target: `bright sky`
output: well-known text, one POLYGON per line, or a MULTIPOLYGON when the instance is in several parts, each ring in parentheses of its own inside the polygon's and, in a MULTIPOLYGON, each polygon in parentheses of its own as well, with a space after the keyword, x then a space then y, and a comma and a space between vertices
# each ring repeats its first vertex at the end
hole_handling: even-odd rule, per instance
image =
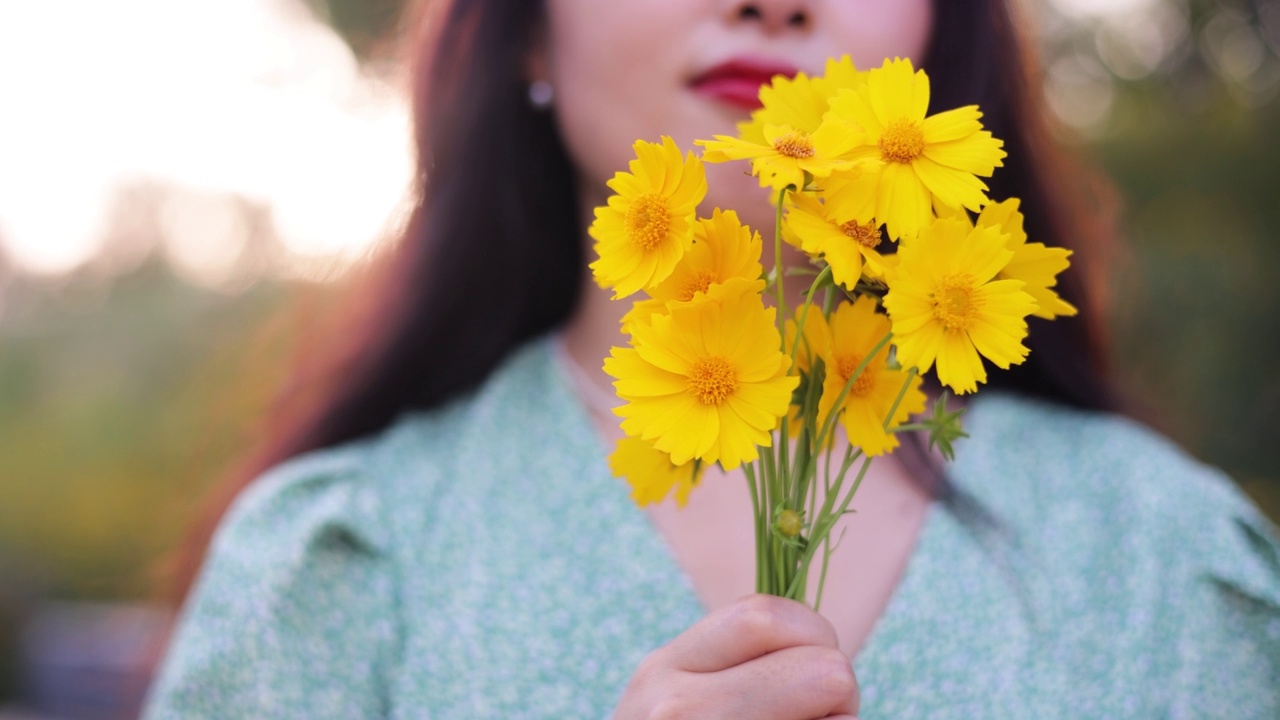
MULTIPOLYGON (((166 257, 189 279, 216 284, 230 277, 252 231, 243 214, 244 202, 268 209, 272 228, 298 267, 327 266, 359 257, 385 234, 402 206, 412 170, 406 104, 398 92, 363 74, 342 40, 295 0, 49 0, 0 2, 0 250, 27 272, 56 275, 75 269, 98 254, 107 235, 112 208, 123 189, 142 184, 167 188, 157 220, 166 257)), ((1068 17, 1103 20, 1109 28, 1099 38, 1100 51, 1111 70, 1125 77, 1140 77, 1155 67, 1186 26, 1173 0, 1045 0, 1068 17)), ((1050 100, 1065 121, 1084 128, 1098 122, 1110 107, 1111 74, 1096 62, 1070 57, 1050 68, 1050 100)))
POLYGON ((329 28, 313 19, 297 0, 63 0, 59 2, 0 2, 0 242, 9 256, 28 272, 62 274, 91 259, 103 243, 110 206, 120 188, 146 181, 176 189, 160 212, 166 255, 195 276, 225 273, 246 241, 248 228, 239 216, 237 197, 268 208, 274 230, 288 250, 300 259, 357 257, 379 239, 401 205, 412 170, 406 106, 396 91, 362 75, 350 51, 329 28))

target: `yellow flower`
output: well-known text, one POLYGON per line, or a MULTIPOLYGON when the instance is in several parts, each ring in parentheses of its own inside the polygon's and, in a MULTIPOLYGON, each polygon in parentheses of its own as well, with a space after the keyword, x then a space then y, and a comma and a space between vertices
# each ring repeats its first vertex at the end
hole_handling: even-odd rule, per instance
POLYGON ((923 71, 914 71, 910 60, 896 59, 870 71, 864 88, 842 91, 831 101, 831 113, 865 128, 866 143, 854 157, 872 157, 883 161, 875 192, 874 218, 886 225, 892 239, 913 236, 930 220, 934 206, 966 207, 976 212, 987 203, 986 185, 975 176, 990 176, 1006 155, 1002 142, 981 128, 981 113, 975 105, 926 116, 930 94, 929 80, 923 71))
POLYGON ((673 464, 669 454, 656 450, 651 443, 632 437, 625 437, 618 442, 614 452, 608 458, 610 467, 615 476, 625 478, 632 489, 632 498, 640 507, 662 502, 674 487, 677 506, 684 507, 693 488, 700 482, 705 466, 691 461, 678 466, 673 464))
POLYGON ((621 330, 624 334, 632 335, 637 324, 648 324, 653 316, 667 314, 667 301, 650 298, 646 298, 634 302, 630 309, 621 317, 621 330))
POLYGON ((721 162, 746 159, 752 160, 752 174, 757 176, 762 187, 770 187, 776 192, 790 185, 798 189, 805 187, 805 173, 818 177, 825 177, 836 171, 851 169, 856 163, 849 156, 850 152, 863 141, 863 133, 860 128, 839 118, 832 118, 810 133, 787 125, 765 125, 763 129, 763 142, 753 142, 718 134, 714 140, 698 140, 694 142, 704 147, 703 159, 708 162, 721 162))
POLYGON ((871 277, 882 277, 884 270, 883 258, 876 250, 882 240, 881 230, 873 221, 862 223, 854 219, 843 219, 835 214, 830 204, 821 202, 807 193, 791 194, 791 201, 783 227, 785 238, 811 256, 820 256, 830 265, 834 281, 852 291, 866 269, 871 277))
POLYGON ((1052 319, 1059 316, 1075 316, 1078 311, 1074 306, 1060 298, 1052 288, 1057 282, 1057 275, 1069 267, 1070 250, 1058 247, 1049 247, 1041 243, 1028 243, 1023 226, 1023 216, 1019 211, 1019 200, 1015 198, 993 203, 984 208, 977 221, 978 226, 995 227, 1008 236, 1007 248, 1013 252, 1013 257, 996 278, 1020 280, 1025 283, 1024 289, 1037 303, 1037 310, 1032 314, 1045 319, 1052 319))
POLYGON ((998 228, 973 227, 966 219, 940 219, 923 229, 918 237, 900 245, 898 267, 890 275, 890 290, 883 302, 892 320, 898 358, 903 365, 927 372, 936 360, 939 381, 961 394, 976 391, 977 383, 987 381, 981 355, 1003 369, 1023 361, 1029 350, 1021 344, 1027 333, 1025 317, 1037 308, 1034 299, 1023 290, 1023 281, 994 279, 1013 256, 998 228))
MULTIPOLYGON (((877 456, 898 447, 896 435, 885 430, 885 423, 909 375, 906 371, 890 368, 888 364, 889 347, 887 343, 873 357, 852 385, 845 398, 841 420, 850 443, 861 448, 867 456, 877 456)), ((830 342, 824 357, 826 372, 819 408, 818 422, 823 423, 856 370, 875 347, 890 331, 890 319, 876 312, 876 300, 861 295, 854 303, 841 303, 830 319, 830 342)), ((920 389, 921 377, 911 378, 910 384, 889 425, 893 428, 905 423, 910 415, 924 411, 926 397, 920 389)))
POLYGON ((855 90, 865 85, 868 76, 868 72, 857 70, 850 56, 846 54, 838 58, 829 58, 826 62, 822 76, 813 78, 812 84, 815 90, 827 99, 828 105, 822 108, 823 115, 829 106, 829 100, 843 90, 855 90))
POLYGON ((753 112, 749 119, 738 124, 738 136, 741 140, 755 144, 765 144, 764 129, 765 125, 786 126, 802 132, 811 133, 818 129, 829 100, 815 88, 811 77, 802 72, 791 78, 776 76, 770 85, 763 86, 760 91, 760 99, 764 106, 753 112))
POLYGON ((706 194, 707 186, 702 162, 690 152, 685 160, 671 138, 664 136, 661 144, 637 141, 634 146, 637 158, 630 163, 630 173, 618 172, 607 184, 616 194, 610 197, 606 206, 595 208, 595 221, 588 230, 599 258, 590 265, 599 285, 614 288, 615 299, 655 285, 667 277, 692 244, 696 208, 706 194))
POLYGON ((722 284, 734 276, 754 280, 760 278, 763 272, 761 262, 762 243, 761 236, 742 223, 734 210, 723 211, 717 208, 710 219, 699 219, 695 227, 693 247, 677 266, 671 276, 650 291, 651 297, 665 301, 673 300, 683 302, 691 301, 697 293, 705 293, 712 284, 722 284))
POLYGON ((828 59, 823 75, 811 77, 802 72, 791 78, 776 76, 771 84, 761 88, 760 97, 763 107, 753 112, 750 119, 738 124, 739 138, 757 144, 764 143, 764 125, 789 126, 800 131, 811 133, 817 130, 829 106, 829 99, 842 89, 855 89, 865 82, 866 73, 857 71, 849 55, 836 59, 828 59))
POLYGON ((625 433, 653 442, 656 449, 670 454, 672 463, 681 465, 694 458, 720 463, 727 470, 758 458, 758 445, 771 446, 771 432, 786 409, 799 379, 788 375, 789 358, 779 351, 780 337, 774 325, 774 309, 765 309, 760 295, 764 282, 733 278, 687 303, 672 303, 668 314, 652 316, 650 324, 636 323, 631 348, 614 348, 603 369, 616 380, 615 389, 626 404, 616 410, 625 433))
POLYGON ((697 295, 705 293, 712 285, 721 284, 734 277, 754 280, 761 277, 763 270, 760 262, 762 243, 761 236, 742 223, 733 210, 723 211, 716 207, 710 219, 699 219, 694 229, 694 244, 668 278, 649 291, 650 299, 636 302, 622 320, 624 332, 630 333, 634 323, 640 321, 647 322, 651 315, 665 313, 668 302, 688 302, 697 295))

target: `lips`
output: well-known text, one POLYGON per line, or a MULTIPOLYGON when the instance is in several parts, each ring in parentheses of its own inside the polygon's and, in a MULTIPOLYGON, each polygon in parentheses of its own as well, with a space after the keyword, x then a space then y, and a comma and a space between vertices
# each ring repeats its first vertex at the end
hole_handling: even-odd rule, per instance
POLYGON ((776 75, 783 75, 789 78, 797 75, 798 69, 786 63, 749 57, 738 57, 711 67, 695 78, 690 84, 691 89, 696 93, 713 100, 733 107, 748 110, 758 109, 762 105, 759 99, 759 91, 762 85, 769 84, 776 75))

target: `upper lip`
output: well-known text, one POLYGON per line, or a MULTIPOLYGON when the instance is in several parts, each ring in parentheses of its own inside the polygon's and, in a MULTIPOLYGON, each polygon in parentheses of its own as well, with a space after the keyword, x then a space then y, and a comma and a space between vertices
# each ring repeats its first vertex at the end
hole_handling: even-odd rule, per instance
POLYGON ((705 69, 694 77, 689 83, 695 86, 708 81, 726 77, 758 77, 763 85, 777 75, 794 77, 799 71, 798 67, 784 61, 745 55, 734 57, 705 69))

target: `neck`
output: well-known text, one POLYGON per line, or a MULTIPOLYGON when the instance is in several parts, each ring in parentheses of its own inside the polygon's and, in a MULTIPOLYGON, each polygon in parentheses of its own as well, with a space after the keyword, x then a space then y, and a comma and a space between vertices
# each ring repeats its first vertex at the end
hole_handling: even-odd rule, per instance
POLYGON ((620 329, 621 319, 631 305, 625 300, 613 301, 611 291, 602 289, 596 285, 588 272, 585 276, 579 305, 564 331, 564 347, 571 359, 583 373, 582 379, 591 382, 593 386, 613 394, 612 380, 603 370, 603 360, 614 346, 626 346, 627 339, 620 329))

